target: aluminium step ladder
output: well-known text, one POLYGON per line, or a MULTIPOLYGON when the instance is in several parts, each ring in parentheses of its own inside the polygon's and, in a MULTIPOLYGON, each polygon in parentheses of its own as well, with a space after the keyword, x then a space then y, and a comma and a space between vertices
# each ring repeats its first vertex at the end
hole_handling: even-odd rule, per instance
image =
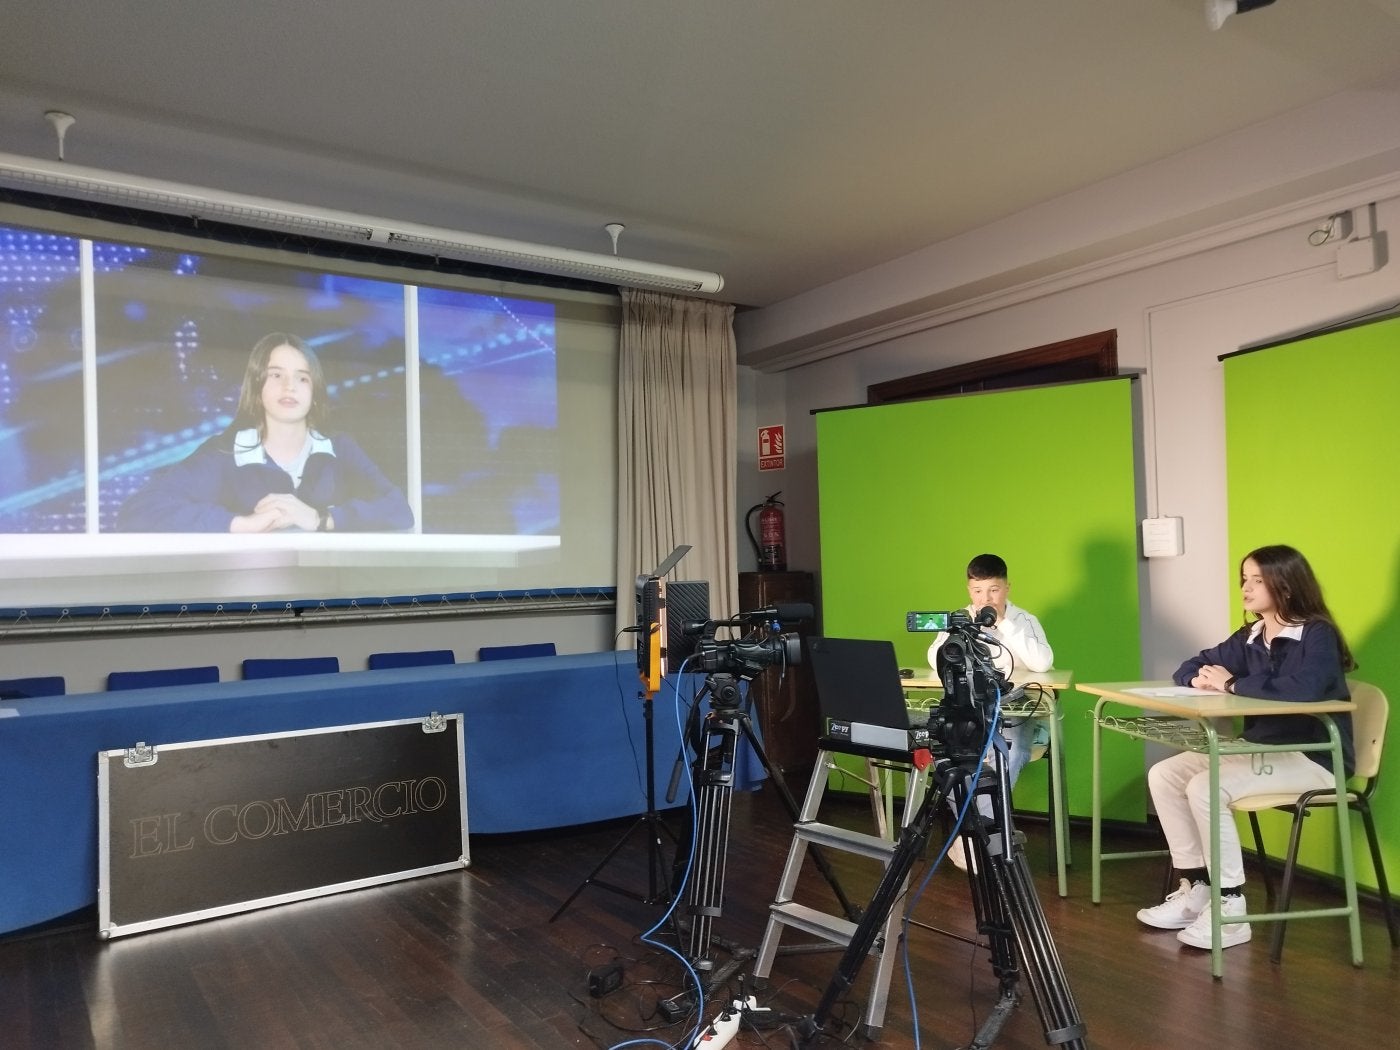
MULTIPOLYGON (((840 915, 823 912, 793 900, 809 845, 869 857, 888 867, 898 836, 889 829, 886 797, 890 794, 890 769, 897 768, 909 770, 900 827, 907 825, 917 811, 927 785, 927 770, 918 770, 905 759, 864 757, 866 777, 877 834, 872 835, 816 821, 831 771, 837 769, 832 750, 820 750, 795 828, 792 843, 764 934, 752 968, 753 976, 763 981, 769 977, 785 927, 817 938, 816 943, 791 946, 790 950, 821 950, 824 942, 834 948, 850 945, 858 924, 840 915)), ((864 1035, 873 1039, 882 1027, 893 972, 903 908, 893 907, 871 954, 878 954, 863 1019, 864 1035)), ((908 888, 907 876, 900 892, 901 900, 908 888)))

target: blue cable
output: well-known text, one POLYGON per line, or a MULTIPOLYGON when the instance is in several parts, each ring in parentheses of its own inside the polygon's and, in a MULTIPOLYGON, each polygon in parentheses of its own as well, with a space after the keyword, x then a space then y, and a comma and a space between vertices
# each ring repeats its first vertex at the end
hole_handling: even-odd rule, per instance
MULTIPOLYGON (((640 942, 669 953, 677 958, 695 986, 697 998, 696 1025, 684 1043, 670 1043, 654 1038, 627 1040, 612 1046, 608 1050, 620 1050, 625 1047, 658 1046, 676 1050, 683 1045, 689 1046, 695 1043, 704 1025, 704 1014, 705 1001, 703 984, 699 976, 685 956, 665 943, 649 939, 669 921, 685 892, 694 868, 697 836, 692 833, 685 871, 668 908, 658 921, 641 935, 640 942)), ((692 657, 686 657, 672 682, 672 691, 675 697, 675 712, 679 736, 684 750, 687 746, 681 713, 683 708, 678 683, 692 657)), ((686 779, 689 790, 689 806, 693 828, 698 822, 697 800, 691 764, 686 762, 686 779)))

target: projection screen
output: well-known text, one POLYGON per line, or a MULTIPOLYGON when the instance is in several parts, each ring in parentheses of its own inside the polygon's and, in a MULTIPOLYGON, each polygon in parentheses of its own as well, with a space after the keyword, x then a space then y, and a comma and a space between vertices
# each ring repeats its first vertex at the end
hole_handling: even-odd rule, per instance
POLYGON ((0 607, 301 599, 610 586, 614 579, 616 296, 479 280, 232 245, 43 213, 0 205, 0 588, 0 607), (294 487, 317 511, 299 524, 245 535, 229 522, 252 517, 248 458, 263 454, 244 387, 263 388, 251 355, 260 340, 277 333, 300 342, 319 366, 317 402, 324 411, 296 466, 302 486, 326 469, 343 482, 318 501, 294 487))

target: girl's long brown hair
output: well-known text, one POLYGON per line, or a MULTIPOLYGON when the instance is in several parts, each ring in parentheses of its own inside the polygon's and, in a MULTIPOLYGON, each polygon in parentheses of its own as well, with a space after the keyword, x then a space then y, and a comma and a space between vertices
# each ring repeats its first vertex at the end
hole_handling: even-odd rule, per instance
POLYGON ((1280 620, 1288 624, 1301 624, 1319 620, 1330 624, 1337 634, 1343 670, 1349 672, 1357 667, 1345 638, 1324 601, 1321 586, 1305 557, 1295 548, 1285 545, 1271 545, 1258 548, 1245 555, 1240 564, 1240 578, 1243 583, 1245 561, 1254 560, 1268 589, 1280 620))

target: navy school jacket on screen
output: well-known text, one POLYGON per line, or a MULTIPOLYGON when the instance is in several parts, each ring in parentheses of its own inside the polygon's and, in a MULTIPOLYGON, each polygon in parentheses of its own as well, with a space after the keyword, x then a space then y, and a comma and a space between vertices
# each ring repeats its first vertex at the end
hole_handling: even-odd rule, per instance
POLYGON ((227 532, 234 517, 251 513, 260 499, 270 493, 291 493, 322 513, 330 512, 336 531, 400 531, 413 528, 413 514, 401 490, 386 477, 351 437, 341 432, 330 438, 316 435, 299 485, 280 467, 263 456, 261 446, 236 450, 233 431, 209 439, 187 458, 154 474, 145 486, 125 501, 117 516, 119 532, 227 532))

